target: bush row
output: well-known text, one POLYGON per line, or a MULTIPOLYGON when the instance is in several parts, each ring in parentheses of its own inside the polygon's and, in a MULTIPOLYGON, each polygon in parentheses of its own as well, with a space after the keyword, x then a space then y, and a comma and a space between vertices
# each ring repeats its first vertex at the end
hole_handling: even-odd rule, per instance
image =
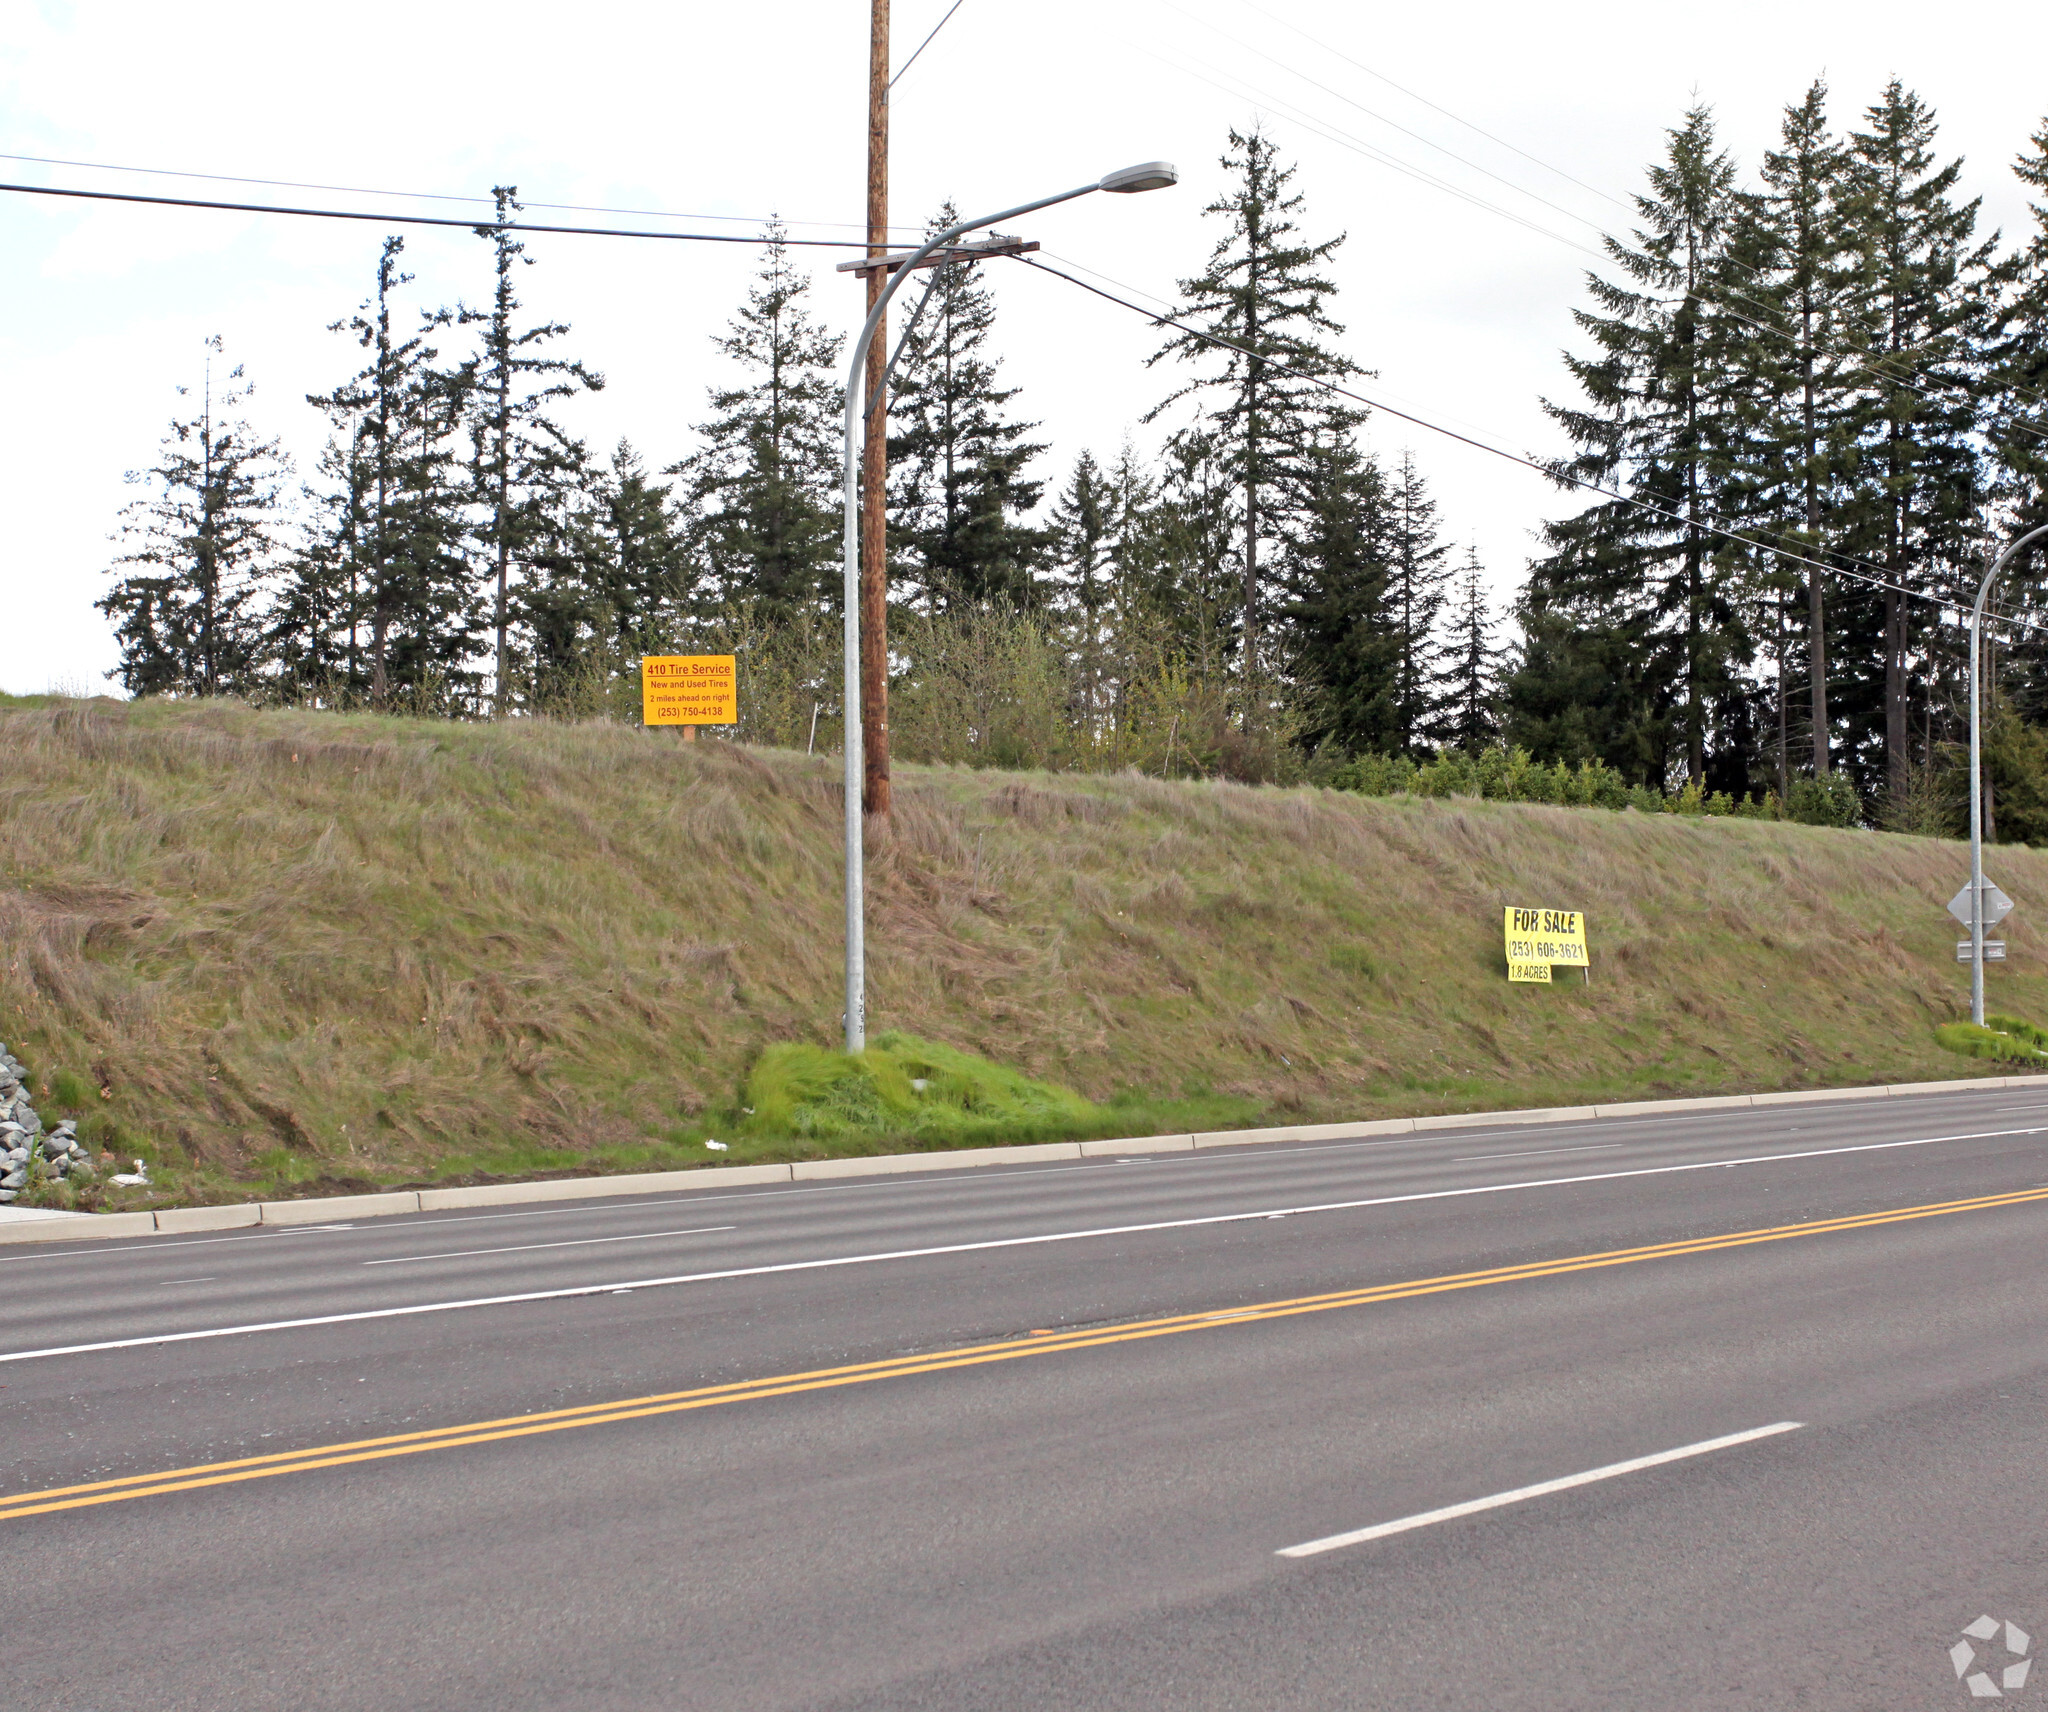
POLYGON ((1520 747, 1491 749, 1474 754, 1448 749, 1421 763, 1409 757, 1369 754, 1342 763, 1326 779, 1331 786, 1371 796, 1406 794, 1428 797, 1474 796, 1494 800, 1686 815, 1732 816, 1838 826, 1856 826, 1863 812, 1852 782, 1841 772, 1794 782, 1788 800, 1772 792, 1737 799, 1725 792, 1704 793, 1695 782, 1672 794, 1629 783, 1616 770, 1597 760, 1544 765, 1520 747))

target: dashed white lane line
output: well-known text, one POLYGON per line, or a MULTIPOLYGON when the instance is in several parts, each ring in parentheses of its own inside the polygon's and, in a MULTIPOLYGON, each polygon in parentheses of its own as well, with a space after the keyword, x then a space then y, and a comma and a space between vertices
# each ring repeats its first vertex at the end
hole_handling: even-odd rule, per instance
POLYGON ((1490 1159, 1509 1159, 1539 1157, 1588 1151, 1613 1150, 1628 1145, 1621 1143, 1608 1144, 1589 1144, 1563 1148, 1468 1156, 1460 1156, 1453 1162, 1467 1162, 1490 1159))
POLYGON ((436 1313, 592 1297, 624 1289, 669 1287, 1175 1230, 1204 1228, 1289 1215, 1359 1210, 1754 1165, 1770 1165, 1987 1138, 2048 1133, 2048 1125, 2028 1128, 1964 1133, 1584 1174, 1558 1179, 1523 1180, 1228 1213, 808 1259, 530 1291, 153 1334, 0 1353, 0 1363, 182 1343, 267 1332, 366 1322, 436 1313))
POLYGON ((1280 1549, 1275 1555, 1290 1558, 1305 1558, 1512 1505, 1651 1468, 1799 1430, 1805 1423, 1783 1421, 1594 1469, 1280 1549))
POLYGON ((648 1240, 659 1238, 733 1231, 739 1227, 728 1225, 584 1239, 574 1239, 545 1243, 488 1248, 480 1250, 444 1252, 387 1258, 359 1263, 365 1266, 379 1266, 551 1249, 648 1240))

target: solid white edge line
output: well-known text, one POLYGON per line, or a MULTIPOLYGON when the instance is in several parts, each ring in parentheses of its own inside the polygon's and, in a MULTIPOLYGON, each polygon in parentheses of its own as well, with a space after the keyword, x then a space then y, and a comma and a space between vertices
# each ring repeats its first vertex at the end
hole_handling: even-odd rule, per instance
MULTIPOLYGON (((509 1212, 445 1212, 394 1216, 391 1225, 252 1226, 229 1237, 206 1237, 184 1232, 157 1233, 170 1239, 85 1248, 42 1248, 28 1253, 0 1254, 0 1265, 36 1260, 81 1259, 315 1231, 409 1228, 460 1222, 637 1211, 670 1204, 708 1204, 715 1201, 978 1185, 1136 1163, 1223 1167, 1260 1163, 1277 1157, 1326 1154, 1428 1144, 1467 1144, 1476 1139, 1506 1139, 1531 1126, 1504 1121, 1497 1136, 1482 1126, 1375 1139, 1297 1144, 1263 1143, 1246 1152, 1218 1149, 1130 1158, 1102 1156, 1071 1164, 1023 1165, 1014 1169, 962 1170, 952 1174, 880 1174, 873 1178, 826 1182, 804 1181, 752 1189, 568 1202, 509 1212)), ((1575 1121, 1646 1130, 1748 1117, 1751 1107, 1721 1110, 1627 1115, 1575 1121)), ((1987 1135, 2036 1133, 2024 1130, 1983 1132, 1987 1135)), ((1459 1156, 1451 1162, 1468 1162, 1481 1156, 1459 1156)), ((2046 1105, 1995 1109, 2048 1109, 2046 1105)), ((1781 1133, 1799 1133, 1799 1125, 1781 1133)))
POLYGON ((639 1233, 584 1239, 571 1239, 539 1244, 506 1246, 474 1251, 460 1251, 388 1258, 358 1263, 366 1267, 532 1251, 573 1246, 585 1246, 647 1240, 693 1234, 708 1234, 733 1231, 739 1227, 729 1225, 720 1227, 696 1227, 680 1230, 639 1233))
POLYGON ((1279 1549, 1275 1555, 1296 1560, 1507 1506, 1555 1493, 1802 1429, 1804 1422, 1784 1421, 1696 1443, 1379 1524, 1279 1549))
POLYGON ((594 1296, 618 1290, 664 1287, 1170 1230, 1197 1228, 1304 1213, 1332 1212, 1598 1182, 1922 1146, 1962 1140, 2048 1133, 2048 1125, 2016 1129, 1968 1133, 1591 1174, 1559 1179, 1523 1181, 1069 1231, 763 1265, 343 1313, 0 1353, 0 1363, 188 1342, 273 1331, 362 1322, 468 1309, 594 1296))

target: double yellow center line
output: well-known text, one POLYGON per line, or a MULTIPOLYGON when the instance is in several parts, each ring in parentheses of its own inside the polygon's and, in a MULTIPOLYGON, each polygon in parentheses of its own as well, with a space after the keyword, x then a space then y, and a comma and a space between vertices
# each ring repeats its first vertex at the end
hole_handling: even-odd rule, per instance
POLYGON ((1244 1324, 1805 1237, 1859 1230, 1927 1218, 2048 1201, 2048 1187, 1756 1230, 1740 1231, 1261 1303, 1251 1306, 1070 1331, 1034 1333, 1026 1338, 603 1403, 165 1471, 0 1498, 0 1521, 272 1477, 751 1401, 1244 1324))

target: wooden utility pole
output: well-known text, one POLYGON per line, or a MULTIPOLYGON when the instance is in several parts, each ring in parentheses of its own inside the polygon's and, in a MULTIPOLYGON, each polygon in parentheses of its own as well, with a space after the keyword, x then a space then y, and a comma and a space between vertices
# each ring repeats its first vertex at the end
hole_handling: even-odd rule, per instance
MULTIPOLYGON (((865 361, 867 411, 863 449, 859 576, 864 774, 863 803, 866 814, 888 816, 891 811, 886 614, 887 541, 886 537, 887 403, 882 384, 888 348, 886 322, 876 330, 865 361)), ((881 256, 888 249, 889 0, 872 0, 871 27, 866 234, 869 257, 881 256)), ((871 314, 888 280, 885 272, 878 268, 867 275, 867 307, 871 314)))

